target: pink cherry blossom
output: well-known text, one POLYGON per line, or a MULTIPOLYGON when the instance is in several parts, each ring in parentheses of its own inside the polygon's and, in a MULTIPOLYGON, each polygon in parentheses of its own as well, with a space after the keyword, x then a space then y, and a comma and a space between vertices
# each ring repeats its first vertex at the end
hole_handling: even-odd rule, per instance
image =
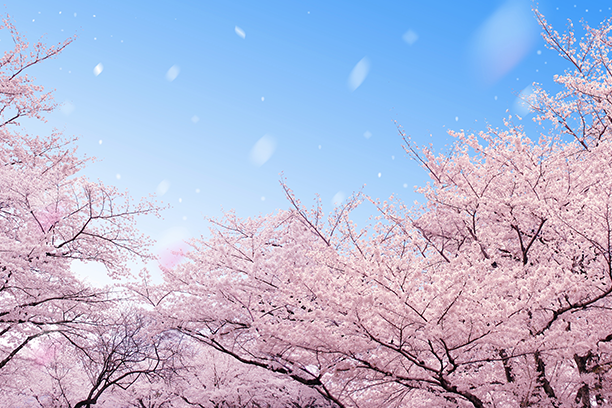
POLYGON ((595 29, 585 25, 586 36, 578 43, 572 30, 558 35, 536 10, 546 43, 570 63, 572 70, 554 78, 565 89, 552 96, 536 84, 529 102, 536 122, 542 124, 542 134, 528 134, 509 117, 502 129, 491 127, 477 134, 450 131, 456 142, 450 155, 436 155, 431 148, 418 146, 399 128, 407 152, 430 174, 430 183, 417 189, 428 200, 422 208, 410 208, 395 198, 382 202, 357 193, 325 218, 320 205, 307 209, 283 182, 291 208, 257 218, 241 219, 232 213, 213 221, 212 238, 195 240, 187 261, 166 273, 166 294, 156 304, 161 319, 193 339, 243 363, 259 367, 315 389, 326 401, 341 407, 435 406, 440 407, 579 407, 604 406, 612 404, 612 136, 611 63, 612 40, 610 20, 595 29), (366 199, 379 211, 374 224, 360 230, 349 215, 366 199))

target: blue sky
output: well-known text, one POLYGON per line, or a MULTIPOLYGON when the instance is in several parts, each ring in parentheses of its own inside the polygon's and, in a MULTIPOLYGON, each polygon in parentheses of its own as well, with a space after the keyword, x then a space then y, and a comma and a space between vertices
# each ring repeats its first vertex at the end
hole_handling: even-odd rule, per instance
MULTIPOLYGON (((419 144, 431 144, 440 152, 451 142, 446 129, 484 130, 487 122, 498 127, 506 115, 520 113, 529 118, 517 103, 517 95, 535 81, 553 90, 552 76, 568 68, 567 63, 545 47, 528 0, 487 1, 223 1, 6 1, 3 6, 19 30, 32 43, 42 36, 49 45, 74 35, 78 38, 58 57, 30 70, 37 83, 53 90, 60 108, 48 116, 48 124, 25 123, 28 132, 45 134, 55 126, 67 136, 79 135, 79 153, 100 159, 85 170, 85 175, 129 191, 135 198, 157 192, 160 201, 172 205, 162 220, 142 219, 139 226, 159 241, 155 250, 160 253, 179 246, 182 239, 207 233, 206 217, 219 217, 224 210, 235 209, 239 216, 254 216, 290 207, 279 184, 281 171, 299 198, 308 205, 319 193, 326 211, 332 210, 335 201, 361 189, 372 197, 384 199, 393 194, 410 203, 418 198, 413 187, 427 182, 427 174, 405 156, 394 120, 419 144)), ((612 16, 608 1, 542 1, 538 8, 557 30, 564 31, 568 17, 577 24, 582 17, 593 26, 612 16)), ((367 210, 356 215, 361 226, 366 221, 367 210)), ((0 47, 8 41, 7 33, 0 33, 0 47)))

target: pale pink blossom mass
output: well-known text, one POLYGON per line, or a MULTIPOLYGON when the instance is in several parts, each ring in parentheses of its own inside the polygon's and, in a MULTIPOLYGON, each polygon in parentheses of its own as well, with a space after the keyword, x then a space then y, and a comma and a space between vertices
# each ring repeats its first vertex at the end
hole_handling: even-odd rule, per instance
MULTIPOLYGON (((361 192, 349 196, 335 187, 329 214, 324 214, 322 199, 305 206, 282 178, 287 208, 245 219, 228 210, 220 219, 210 219, 211 234, 185 242, 187 227, 170 227, 157 245, 136 227, 138 218, 163 212, 153 196, 136 202, 126 193, 80 174, 92 161, 76 154, 76 138, 67 138, 57 132, 32 137, 17 121, 25 118, 40 119, 58 106, 24 71, 60 54, 75 38, 70 38, 55 46, 29 45, 7 17, 0 27, 12 34, 12 47, 0 59, 0 368, 0 405, 8 407, 70 408, 115 407, 167 408, 208 407, 475 407, 588 407, 612 405, 612 142, 611 21, 585 29, 585 38, 577 39, 571 25, 563 35, 555 31, 538 10, 534 11, 547 45, 568 62, 570 69, 553 78, 561 92, 551 94, 536 82, 519 93, 519 115, 507 115, 501 128, 489 126, 482 132, 448 131, 455 141, 450 153, 436 154, 431 146, 419 146, 397 126, 405 151, 431 178, 417 190, 425 200, 410 205, 395 197, 380 201, 361 192), (74 273, 74 263, 94 265, 104 270, 116 284, 97 288, 74 273), (521 115, 531 115, 539 131, 528 132, 520 125, 521 115), (373 210, 371 222, 357 226, 354 215, 373 210), (155 283, 147 267, 158 263, 164 280, 155 283)), ((516 39, 493 37, 483 50, 495 59, 501 58, 489 45, 510 45, 508 60, 493 62, 492 81, 521 58, 530 41, 528 30, 516 39)), ((253 143, 248 159, 260 172, 276 151, 276 139, 266 134, 253 143)), ((484 36, 492 23, 524 23, 511 1, 494 14, 482 30, 484 36)), ((347 83, 354 92, 368 76, 369 60, 365 57, 354 67, 347 83)), ((158 178, 157 196, 171 195, 182 180, 171 181, 158 178)), ((185 195, 171 202, 184 208, 193 198, 185 195)), ((172 83, 180 69, 174 64, 165 75, 172 83)), ((410 30, 403 39, 412 46, 419 36, 410 30)), ((244 40, 245 32, 236 25, 235 33, 244 40)), ((102 72, 102 63, 93 67, 96 77, 102 72)))

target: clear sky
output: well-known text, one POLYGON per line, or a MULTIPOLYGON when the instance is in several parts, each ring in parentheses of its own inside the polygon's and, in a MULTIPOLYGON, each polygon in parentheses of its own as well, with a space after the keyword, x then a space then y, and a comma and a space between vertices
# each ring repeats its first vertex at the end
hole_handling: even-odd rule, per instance
MULTIPOLYGON (((29 72, 48 90, 53 89, 60 109, 49 115, 47 125, 28 124, 28 133, 48 133, 48 128, 57 127, 67 136, 79 136, 79 153, 100 159, 85 170, 87 176, 115 186, 138 198, 156 192, 160 200, 171 205, 163 220, 144 219, 139 225, 159 242, 155 251, 165 257, 168 250, 179 247, 182 239, 207 233, 206 217, 220 217, 224 208, 246 218, 290 207, 279 184, 281 171, 301 201, 309 205, 318 193, 327 212, 336 202, 361 189, 371 197, 385 199, 394 194, 409 203, 419 198, 413 188, 428 181, 426 173, 406 157, 394 120, 419 144, 432 143, 436 151, 444 151, 451 142, 446 129, 484 130, 487 123, 498 127, 506 115, 519 113, 527 120, 530 115, 516 98, 535 81, 553 90, 552 76, 570 67, 543 43, 529 0, 452 1, 208 1, 71 1, 7 0, 4 7, 19 31, 32 43, 40 39, 51 45, 76 34, 77 38, 57 59, 45 62, 29 72)), ((539 9, 558 31, 565 30, 568 17, 579 27, 580 18, 595 26, 612 15, 609 1, 539 1, 539 9)), ((1 32, 0 47, 11 42, 6 32, 1 32)), ((357 215, 360 224, 366 221, 367 210, 357 215)))

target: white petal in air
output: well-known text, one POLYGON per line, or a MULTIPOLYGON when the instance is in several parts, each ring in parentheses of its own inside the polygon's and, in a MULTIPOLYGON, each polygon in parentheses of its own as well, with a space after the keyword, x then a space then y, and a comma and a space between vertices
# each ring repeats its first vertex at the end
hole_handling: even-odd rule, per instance
POLYGON ((342 203, 345 199, 345 194, 341 191, 339 191, 333 196, 332 201, 332 205, 335 207, 341 205, 342 203))
POLYGON ((369 58, 365 57, 359 61, 355 66, 351 72, 348 79, 348 88, 352 91, 356 90, 360 86, 367 76, 370 68, 369 58))
POLYGON ((407 44, 412 45, 417 41, 419 37, 417 33, 412 30, 408 30, 402 37, 402 38, 407 44))
POLYGON ((166 75, 166 79, 171 82, 172 81, 174 81, 179 74, 180 73, 180 69, 177 65, 173 65, 167 72, 166 75))
POLYGON ((157 187, 156 192, 161 196, 162 196, 169 190, 170 186, 170 182, 167 180, 162 180, 157 187))
POLYGON ((245 33, 240 27, 236 26, 235 27, 235 33, 240 37, 244 39, 245 39, 246 35, 245 33))
POLYGON ((93 70, 94 75, 97 76, 102 72, 104 68, 102 63, 100 63, 96 65, 93 70))
POLYGON ((265 136, 258 140, 253 147, 250 152, 250 162, 257 166, 260 166, 267 162, 273 154, 276 148, 276 144, 273 138, 269 135, 265 135, 265 136))

